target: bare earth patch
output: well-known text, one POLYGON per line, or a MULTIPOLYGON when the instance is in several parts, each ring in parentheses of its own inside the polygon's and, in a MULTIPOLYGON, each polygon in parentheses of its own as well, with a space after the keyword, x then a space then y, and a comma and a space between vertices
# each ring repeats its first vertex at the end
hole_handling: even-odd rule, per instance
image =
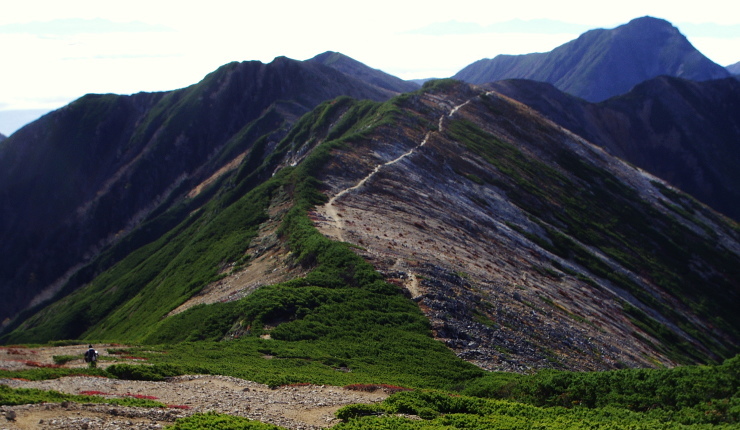
MULTIPOLYGON (((0 380, 2 384, 15 388, 31 388, 57 391, 72 394, 102 393, 102 397, 117 398, 134 396, 150 398, 169 406, 165 409, 123 407, 105 404, 79 404, 73 403, 8 406, 0 407, 5 418, 0 418, 0 429, 104 429, 123 428, 144 429, 161 428, 174 422, 177 418, 210 411, 244 417, 293 429, 321 429, 337 423, 333 413, 343 406, 355 403, 370 403, 382 401, 388 395, 381 391, 371 393, 346 390, 340 387, 326 386, 288 386, 271 389, 265 385, 232 377, 213 375, 190 375, 172 378, 165 382, 119 380, 86 376, 75 376, 43 381, 0 380)), ((52 355, 67 355, 72 352, 82 354, 84 346, 69 347, 15 348, 12 352, 24 351, 24 354, 8 354, 5 347, 0 354, 0 368, 20 369, 24 364, 18 365, 18 357, 33 356, 39 364, 52 364, 52 355)), ((84 363, 71 362, 64 367, 78 367, 84 363)), ((100 352, 105 354, 105 349, 98 346, 100 352)))
POLYGON ((196 305, 235 301, 248 295, 260 287, 284 282, 305 275, 305 270, 290 264, 290 253, 278 237, 277 231, 283 216, 290 208, 290 201, 285 194, 279 193, 271 203, 268 210, 269 220, 260 226, 257 236, 250 243, 246 253, 250 256, 248 264, 244 268, 229 266, 225 267, 221 270, 225 277, 216 282, 210 284, 197 294, 168 314, 170 316, 180 313, 196 305))

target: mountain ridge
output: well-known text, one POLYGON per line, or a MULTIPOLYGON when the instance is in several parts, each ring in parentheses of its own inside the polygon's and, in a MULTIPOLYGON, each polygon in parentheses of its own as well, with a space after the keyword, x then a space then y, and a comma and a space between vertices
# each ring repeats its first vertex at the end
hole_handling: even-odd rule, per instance
POLYGON ((139 340, 154 343, 206 338, 207 340, 250 338, 267 332, 274 339, 321 339, 331 322, 315 319, 302 300, 283 297, 340 288, 343 294, 370 294, 372 298, 404 293, 420 307, 436 336, 459 356, 486 369, 526 372, 528 369, 553 368, 591 370, 715 361, 738 350, 737 318, 730 309, 738 293, 737 276, 731 269, 740 260, 737 226, 698 205, 693 216, 687 216, 692 200, 650 175, 631 167, 581 138, 556 126, 535 111, 500 94, 453 81, 434 81, 417 93, 401 95, 385 103, 339 99, 325 103, 301 119, 276 148, 271 163, 253 169, 230 172, 232 187, 219 187, 216 198, 154 244, 141 248, 86 287, 29 319, 6 337, 7 341, 74 334, 97 339, 139 340), (277 285, 191 307, 171 316, 170 310, 209 289, 235 282, 264 254, 288 270, 298 269, 308 273, 277 285), (271 312, 256 312, 266 305, 255 301, 269 299, 271 312), (245 188, 240 182, 254 178, 259 186, 245 188), (293 168, 293 154, 306 153, 293 168), (264 182, 259 172, 277 172, 264 182), (372 274, 362 261, 369 262, 380 275, 372 274), (289 304, 275 305, 273 300, 289 300, 289 304), (393 288, 376 282, 384 278, 393 288))
POLYGON ((589 103, 561 91, 549 84, 523 80, 500 81, 487 86, 531 106, 553 121, 592 142, 606 148, 609 152, 661 177, 696 198, 737 221, 740 217, 740 210, 736 203, 740 197, 740 179, 734 167, 739 162, 737 144, 740 138, 740 121, 731 113, 740 108, 740 84, 734 79, 695 82, 673 77, 662 76, 639 84, 626 94, 612 98, 597 104, 589 103))
POLYGON ((174 91, 130 95, 89 94, 0 141, 0 315, 7 317, 0 328, 1 409, 11 423, 73 427, 88 421, 104 426, 236 426, 261 428, 264 423, 293 427, 410 428, 587 427, 710 428, 736 425, 740 360, 740 224, 728 217, 739 188, 740 83, 731 78, 698 82, 663 75, 637 84, 628 92, 594 104, 542 82, 518 79, 475 85, 452 79, 432 80, 409 92, 407 83, 340 54, 327 51, 303 62, 280 56, 267 64, 256 61, 227 63, 190 87, 174 91), (93 343, 101 360, 89 368, 78 355, 93 343), (356 391, 375 403, 344 406, 356 391), (20 404, 63 401, 62 408, 37 407, 20 404), (260 407, 260 393, 277 393, 266 398, 275 408, 260 407))
MULTIPOLYGON (((490 286, 482 287, 491 281, 484 281, 478 280, 478 283, 474 283, 471 279, 476 279, 474 273, 483 269, 484 273, 486 270, 479 266, 484 264, 486 255, 498 255, 484 244, 479 249, 472 245, 470 237, 485 236, 485 241, 498 244, 495 246, 501 246, 501 239, 493 239, 490 235, 495 235, 502 230, 496 223, 489 219, 484 221, 489 215, 477 215, 481 219, 476 219, 468 224, 459 224, 452 222, 438 224, 443 220, 449 219, 449 215, 445 215, 439 211, 429 207, 423 210, 413 211, 409 208, 405 208, 398 213, 403 213, 404 222, 396 218, 400 215, 391 215, 391 212, 380 210, 375 217, 366 215, 358 214, 359 207, 363 207, 366 212, 368 208, 377 207, 381 208, 384 206, 399 207, 403 207, 398 198, 394 199, 387 189, 401 190, 400 186, 397 182, 408 183, 409 179, 400 179, 403 178, 414 178, 418 175, 418 171, 404 174, 395 174, 397 183, 396 187, 389 186, 387 178, 383 185, 378 185, 371 190, 365 191, 365 193, 375 192, 379 193, 381 197, 376 197, 363 205, 358 205, 356 198, 351 203, 347 203, 346 211, 342 211, 339 217, 341 224, 352 231, 355 236, 352 242, 366 248, 374 249, 376 251, 368 251, 365 255, 369 258, 375 261, 380 262, 388 258, 389 262, 395 260, 387 254, 393 255, 397 252, 404 254, 402 250, 406 247, 412 248, 411 252, 414 256, 411 260, 419 260, 423 261, 422 255, 429 255, 429 253, 436 253, 436 258, 428 257, 438 261, 444 260, 446 256, 451 256, 453 260, 462 259, 464 255, 470 255, 473 259, 466 268, 462 268, 451 263, 443 264, 437 262, 432 264, 425 270, 431 270, 425 274, 420 266, 412 266, 411 271, 418 270, 423 272, 417 273, 417 277, 424 279, 432 279, 438 282, 437 286, 447 292, 442 296, 447 297, 446 301, 433 293, 421 299, 420 303, 427 306, 427 309, 438 309, 439 311, 432 312, 432 311, 427 312, 439 336, 446 339, 449 345, 461 355, 470 359, 476 357, 481 358, 487 356, 492 357, 488 354, 497 355, 497 353, 483 352, 483 346, 489 342, 496 343, 495 339, 496 335, 489 334, 485 335, 478 331, 477 334, 483 338, 470 335, 479 329, 485 332, 480 325, 475 330, 470 331, 469 320, 463 323, 459 327, 454 321, 455 318, 443 317, 438 312, 446 312, 450 315, 460 316, 451 310, 456 308, 450 302, 450 297, 463 297, 478 289, 489 291, 490 286), (430 249, 424 252, 420 249, 411 245, 414 237, 412 235, 410 240, 406 238, 412 234, 408 232, 417 230, 422 229, 431 233, 436 240, 429 238, 422 240, 425 242, 431 239, 431 243, 436 243, 434 250, 430 249), (450 224, 463 230, 463 226, 468 226, 464 229, 472 229, 466 233, 470 242, 461 245, 457 240, 450 243, 445 244, 445 239, 450 240, 449 234, 444 232, 450 230, 450 224), (387 225, 393 222, 392 219, 399 224, 391 230, 399 233, 389 234, 387 240, 382 235, 378 241, 380 233, 387 229, 387 225), (381 220, 385 228, 369 221, 374 218, 381 220), (466 284, 468 281, 476 285, 469 290, 461 286, 466 284), (465 277, 459 278, 455 276, 455 273, 467 273, 465 277), (446 270, 434 269, 437 265, 446 267, 446 270), (424 214, 419 218, 414 219, 412 214, 424 214), (486 336, 493 336, 485 342, 486 336), (458 328, 467 326, 468 330, 458 328), (375 243, 375 247, 370 245, 375 243), (462 333, 467 331, 467 335, 462 333), (388 251, 382 252, 387 249, 388 251)), ((447 176, 441 172, 451 171, 464 176, 463 172, 470 172, 465 174, 467 174, 471 185, 476 186, 481 183, 485 186, 491 182, 497 183, 484 177, 481 171, 469 170, 471 167, 464 169, 460 166, 446 166, 447 163, 451 163, 456 158, 454 149, 445 151, 446 156, 437 156, 439 165, 435 167, 430 167, 424 170, 439 172, 436 175, 447 176), (440 160, 451 160, 446 163, 440 160)), ((466 218, 472 218, 467 211, 469 206, 474 208, 477 206, 488 208, 499 206, 501 203, 495 204, 490 202, 484 205, 483 200, 488 200, 479 192, 473 192, 457 191, 461 195, 455 198, 457 211, 456 216, 463 216, 466 218), (464 196, 470 195, 478 197, 466 197, 471 199, 463 205, 462 201, 466 199, 464 196)), ((458 303, 459 309, 481 309, 480 304, 488 301, 480 296, 474 299, 476 293, 469 298, 458 303), (459 306, 464 302, 467 306, 459 306), (473 303, 478 303, 478 305, 473 305, 473 303)), ((542 282, 546 283, 537 271, 532 272, 520 266, 518 269, 511 272, 514 278, 518 276, 524 276, 531 279, 539 279, 535 283, 542 282)), ((515 305, 510 298, 517 297, 524 294, 524 292, 517 292, 515 288, 510 297, 505 294, 498 293, 495 303, 506 303, 507 305, 502 307, 510 306, 514 309, 515 305)), ((469 103, 463 103, 456 106, 452 104, 449 105, 450 112, 461 113, 464 107, 469 105, 469 103)), ((403 194, 406 198, 407 206, 409 201, 416 202, 415 205, 423 204, 404 192, 403 194)), ((431 194, 424 186, 424 190, 417 193, 427 199, 431 194)), ((396 262, 386 269, 392 272, 396 268, 404 267, 396 262)), ((505 266, 507 265, 498 260, 498 267, 503 273, 507 273, 505 266)), ((357 193, 369 189, 368 185, 364 185, 350 195, 354 196, 357 193)), ((324 214, 318 218, 319 220, 337 218, 328 216, 326 212, 321 212, 324 214)), ((420 136, 416 142, 429 140, 424 147, 426 153, 428 145, 433 141, 429 139, 422 140, 420 136)), ((497 306, 498 317, 505 312, 502 308, 497 306)), ((563 305, 557 297, 549 297, 561 306, 563 305)), ((656 181, 655 179, 651 179, 642 185, 642 187, 648 186, 651 181, 656 181)), ((353 237, 345 232, 343 236, 344 240, 353 237)), ((434 180, 428 176, 423 178, 430 183, 434 180)), ((545 145, 538 151, 550 151, 550 149, 545 149, 545 145)), ((531 263, 534 267, 538 267, 538 263, 531 263)), ((513 224, 520 222, 520 221, 509 221, 513 224)), ((528 331, 522 328, 521 334, 528 331)), ((504 123, 505 128, 512 126, 504 123)), ((395 163, 394 166, 401 165, 401 163, 395 163)), ((562 354, 558 356, 566 356, 569 354, 562 354)), ((447 196, 442 198, 444 199, 452 197, 447 196)), ((524 346, 519 344, 518 349, 524 346)), ((516 136, 510 134, 509 138, 516 136)), ((527 291, 527 286, 522 290, 527 291)), ((571 312, 576 312, 572 307, 571 312)), ((492 264, 490 265, 496 268, 496 265, 492 264)), ((488 360, 482 359, 482 363, 488 360)), ((511 216, 511 214, 507 214, 506 217, 511 216)), ((438 129, 442 129, 441 124, 438 129)), ((589 147, 589 151, 594 150, 589 147)), ((442 179, 443 184, 446 179, 442 179)), ((732 248, 737 248, 734 244, 732 248)), ((410 278, 406 275, 405 279, 410 278)), ((404 161, 403 165, 407 165, 404 161)), ((548 249, 546 245, 544 249, 548 249)), ((429 284, 433 284, 431 280, 429 284)), ((511 320, 508 324, 512 324, 511 320)), ((494 272, 489 272, 489 275, 494 272)))
POLYGON ((0 234, 4 259, 1 268, 3 294, 13 298, 0 305, 0 318, 6 319, 31 303, 37 303, 59 289, 85 262, 153 214, 160 212, 183 196, 186 188, 209 177, 239 154, 247 151, 258 137, 275 132, 278 140, 289 125, 320 102, 341 95, 384 100, 394 94, 322 65, 279 57, 269 64, 259 62, 229 63, 210 74, 199 83, 184 89, 165 93, 143 93, 131 96, 89 95, 23 128, 4 141, 0 152, 2 217, 0 234), (38 175, 43 173, 51 178, 39 185, 38 175), (46 201, 42 211, 35 209, 39 201, 46 201), (69 160, 68 172, 58 161, 69 160), (36 195, 39 200, 27 200, 26 195, 36 195), (23 142, 43 142, 34 146, 23 142), (42 286, 49 291, 40 296, 42 286))
POLYGON ((492 59, 479 60, 456 73, 453 78, 476 84, 480 84, 509 78, 522 78, 552 83, 561 90, 593 102, 598 102, 626 92, 636 84, 660 75, 670 75, 695 80, 706 80, 729 77, 729 72, 712 62, 695 49, 681 33, 666 20, 645 16, 610 30, 599 29, 589 31, 549 52, 518 55, 500 55, 492 59))
POLYGON ((420 85, 411 81, 405 81, 392 75, 386 73, 378 69, 373 69, 360 62, 340 53, 331 51, 328 51, 317 55, 306 61, 319 63, 366 82, 387 90, 399 93, 414 91, 420 88, 420 85))
MULTIPOLYGON (((279 56, 271 62, 228 63, 185 90, 128 96, 89 95, 16 133, 0 147, 2 221, 3 285, 16 306, 4 316, 37 303, 3 328, 3 343, 75 339, 162 343, 273 339, 283 345, 267 353, 281 356, 304 341, 318 342, 333 355, 318 362, 351 367, 334 356, 346 357, 357 337, 373 336, 374 347, 389 342, 361 329, 368 326, 392 339, 415 339, 448 359, 450 351, 483 369, 522 372, 547 368, 591 370, 717 362, 740 350, 739 320, 732 307, 739 293, 740 240, 738 226, 661 180, 620 160, 595 144, 617 152, 626 150, 579 123, 577 113, 590 107, 582 100, 542 85, 539 96, 566 105, 567 128, 500 91, 452 80, 429 81, 420 90, 398 94, 407 84, 338 53, 328 52, 302 62, 279 56), (37 198, 47 202, 43 212, 32 212, 37 198), (329 346, 326 336, 344 339, 329 346)), ((636 96, 657 134, 681 119, 643 107, 660 105, 648 97, 664 87, 683 88, 673 101, 694 99, 696 84, 661 77, 614 101, 626 105, 636 96)))

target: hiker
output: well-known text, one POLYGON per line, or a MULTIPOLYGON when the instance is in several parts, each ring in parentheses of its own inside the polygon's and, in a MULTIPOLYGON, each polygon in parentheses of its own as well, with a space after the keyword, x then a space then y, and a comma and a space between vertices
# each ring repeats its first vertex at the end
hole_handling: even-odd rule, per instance
POLYGON ((90 368, 94 368, 97 366, 97 362, 98 354, 91 344, 90 344, 88 349, 84 354, 84 361, 88 363, 90 368))

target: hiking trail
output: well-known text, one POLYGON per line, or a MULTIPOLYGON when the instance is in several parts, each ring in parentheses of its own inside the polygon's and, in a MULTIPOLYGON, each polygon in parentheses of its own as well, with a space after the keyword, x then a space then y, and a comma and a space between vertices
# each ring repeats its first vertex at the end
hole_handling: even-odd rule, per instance
MULTIPOLYGON (((412 154, 425 145, 434 131, 430 130, 425 135, 423 139, 419 144, 400 156, 387 162, 378 165, 366 176, 354 185, 343 190, 334 195, 323 207, 323 211, 326 216, 328 222, 333 225, 332 231, 335 233, 339 241, 345 241, 343 233, 344 227, 344 223, 335 205, 338 199, 351 192, 361 187, 384 167, 392 165, 399 162, 412 154)), ((461 108, 468 104, 472 100, 469 100, 459 105, 453 107, 448 114, 441 115, 438 121, 438 128, 437 133, 442 133, 444 130, 444 121, 446 117, 451 117, 461 108)))

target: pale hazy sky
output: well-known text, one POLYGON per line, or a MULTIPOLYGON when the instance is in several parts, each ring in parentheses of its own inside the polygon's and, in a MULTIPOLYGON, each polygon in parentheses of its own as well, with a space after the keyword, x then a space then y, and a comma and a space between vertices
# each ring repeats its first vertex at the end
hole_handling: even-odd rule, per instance
POLYGON ((372 67, 406 79, 450 76, 474 61, 502 54, 519 54, 548 51, 593 28, 612 28, 647 14, 670 21, 707 57, 724 66, 740 61, 740 15, 733 0, 705 0, 698 2, 631 0, 598 3, 572 0, 547 1, 381 0, 362 2, 343 1, 215 0, 196 2, 145 0, 110 1, 60 0, 1 0, 4 6, 0 15, 0 132, 7 135, 44 111, 58 108, 87 93, 129 93, 177 89, 195 83, 220 66, 231 61, 257 60, 268 62, 281 55, 302 61, 328 50, 341 52, 372 67))

